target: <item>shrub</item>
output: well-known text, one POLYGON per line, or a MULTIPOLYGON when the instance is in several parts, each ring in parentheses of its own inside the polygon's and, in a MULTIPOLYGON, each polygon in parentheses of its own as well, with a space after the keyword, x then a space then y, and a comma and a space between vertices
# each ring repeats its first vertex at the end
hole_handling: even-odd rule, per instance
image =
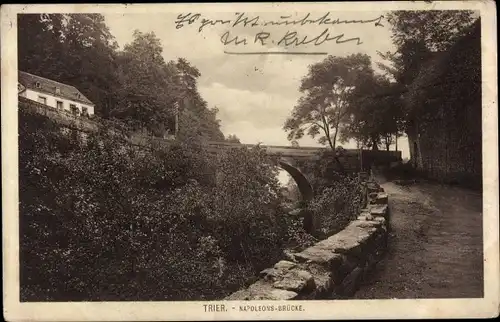
POLYGON ((208 154, 200 145, 178 142, 158 150, 148 150, 131 146, 125 140, 125 136, 112 136, 103 131, 89 135, 84 141, 78 132, 64 130, 46 117, 20 109, 19 117, 20 177, 20 263, 21 297, 22 301, 143 300, 188 300, 220 298, 244 285, 253 274, 279 260, 283 248, 304 242, 307 238, 294 221, 283 214, 275 167, 264 151, 243 149, 226 151, 217 155, 208 154))
POLYGON ((338 175, 336 180, 328 184, 308 205, 308 209, 312 212, 315 219, 315 225, 317 229, 316 236, 320 238, 325 238, 334 234, 346 227, 349 222, 357 218, 359 211, 362 207, 362 192, 359 180, 354 176, 348 176, 338 175))

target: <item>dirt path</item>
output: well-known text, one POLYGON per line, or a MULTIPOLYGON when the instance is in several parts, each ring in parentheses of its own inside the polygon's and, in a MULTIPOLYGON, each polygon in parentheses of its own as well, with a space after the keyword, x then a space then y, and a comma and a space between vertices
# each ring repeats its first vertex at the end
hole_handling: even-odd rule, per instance
POLYGON ((481 194, 459 188, 422 183, 404 187, 390 182, 381 183, 390 197, 391 217, 392 230, 389 241, 389 249, 385 259, 380 262, 376 273, 356 293, 355 298, 362 299, 413 298, 464 298, 483 297, 482 214, 482 201, 481 194))

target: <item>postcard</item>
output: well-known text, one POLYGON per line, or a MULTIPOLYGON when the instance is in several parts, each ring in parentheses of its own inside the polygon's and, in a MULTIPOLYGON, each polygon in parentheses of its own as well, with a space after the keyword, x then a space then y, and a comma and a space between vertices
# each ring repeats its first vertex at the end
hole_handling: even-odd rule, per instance
POLYGON ((4 318, 8 321, 120 321, 372 319, 417 318, 482 318, 499 316, 500 289, 498 188, 497 25, 493 1, 390 1, 384 2, 307 2, 229 3, 5 5, 1 6, 3 285, 4 318))

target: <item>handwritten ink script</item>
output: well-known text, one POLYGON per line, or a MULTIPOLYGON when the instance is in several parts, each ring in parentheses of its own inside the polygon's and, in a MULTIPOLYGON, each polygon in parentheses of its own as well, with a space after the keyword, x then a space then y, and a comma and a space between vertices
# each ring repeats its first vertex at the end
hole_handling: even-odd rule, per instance
POLYGON ((359 20, 348 20, 337 18, 333 18, 330 12, 312 18, 312 13, 305 14, 301 17, 293 19, 291 15, 282 15, 274 20, 264 20, 258 15, 252 16, 246 13, 235 13, 234 19, 213 19, 203 16, 199 13, 183 13, 178 15, 174 23, 177 29, 181 29, 191 25, 196 26, 199 33, 201 33, 207 28, 215 26, 223 26, 227 29, 219 39, 223 45, 243 46, 253 44, 264 46, 272 44, 280 47, 284 47, 319 46, 327 42, 333 42, 336 44, 353 43, 360 46, 363 43, 360 37, 346 36, 345 33, 339 33, 334 31, 334 27, 340 25, 371 24, 375 27, 383 27, 383 15, 371 19, 359 20), (237 35, 235 29, 237 27, 250 28, 256 28, 254 36, 242 35, 237 35), (304 26, 322 26, 325 28, 320 28, 321 32, 309 34, 304 30, 299 29, 304 26), (294 30, 283 29, 277 35, 277 31, 263 30, 263 27, 271 27, 274 26, 292 26, 294 30))

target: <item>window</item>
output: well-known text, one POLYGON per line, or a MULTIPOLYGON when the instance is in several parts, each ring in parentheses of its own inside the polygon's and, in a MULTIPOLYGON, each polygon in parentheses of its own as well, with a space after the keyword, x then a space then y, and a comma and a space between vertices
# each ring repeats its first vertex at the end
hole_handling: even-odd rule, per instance
POLYGON ((63 102, 61 101, 56 101, 56 106, 58 110, 63 110, 63 102))
POLYGON ((72 114, 77 115, 78 115, 79 110, 78 109, 76 105, 74 104, 70 104, 70 110, 72 114))
POLYGON ((89 116, 88 112, 88 108, 84 106, 82 106, 82 115, 87 116, 89 116))
POLYGON ((61 94, 60 88, 56 87, 56 94, 61 94))
POLYGON ((40 96, 38 96, 38 102, 46 105, 46 97, 40 96))
POLYGON ((41 84, 38 82, 36 82, 35 85, 36 88, 41 88, 41 84))

